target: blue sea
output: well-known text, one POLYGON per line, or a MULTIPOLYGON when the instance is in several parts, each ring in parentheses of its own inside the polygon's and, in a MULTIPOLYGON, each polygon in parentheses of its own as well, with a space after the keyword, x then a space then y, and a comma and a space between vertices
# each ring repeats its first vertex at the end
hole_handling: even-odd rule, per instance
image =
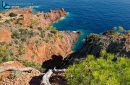
MULTIPOLYGON (((55 9, 64 8, 69 14, 65 18, 58 22, 53 25, 53 26, 57 27, 58 30, 73 31, 81 31, 82 33, 82 34, 79 38, 74 47, 74 50, 76 50, 81 46, 83 42, 82 41, 88 34, 93 33, 101 33, 107 30, 111 29, 116 26, 122 26, 126 28, 126 29, 130 29, 130 0, 4 0, 7 4, 12 5, 18 5, 21 7, 28 7, 29 5, 36 6, 34 9, 34 11, 47 11, 55 9)), ((0 9, 3 10, 4 10, 1 5, 0 7, 0 9)), ((1 1, 0 3, 1 4, 1 1)))

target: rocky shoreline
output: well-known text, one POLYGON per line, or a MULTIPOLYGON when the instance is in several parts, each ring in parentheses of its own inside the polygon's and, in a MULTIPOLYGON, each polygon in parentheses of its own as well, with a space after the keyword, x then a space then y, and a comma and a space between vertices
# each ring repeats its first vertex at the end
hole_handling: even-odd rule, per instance
POLYGON ((83 55, 81 56, 86 56, 88 54, 93 54, 93 55, 98 57, 100 53, 101 50, 105 50, 109 53, 113 53, 114 55, 122 57, 122 56, 126 56, 129 57, 130 55, 130 48, 129 46, 130 42, 129 38, 130 34, 129 31, 124 30, 120 32, 118 31, 112 30, 108 30, 110 31, 107 31, 101 34, 94 34, 90 35, 86 38, 84 46, 81 48, 80 53, 83 55))
MULTIPOLYGON (((35 22, 37 23, 37 28, 38 26, 41 27, 46 27, 50 26, 54 23, 60 20, 61 18, 66 16, 67 14, 63 8, 56 10, 49 10, 51 11, 44 13, 46 12, 33 12, 31 8, 14 8, 10 9, 5 12, 4 11, 4 15, 8 15, 13 12, 14 13, 18 15, 14 18, 15 17, 11 17, 15 19, 17 17, 16 21, 20 24, 21 24, 28 27, 35 27, 34 21, 35 22)), ((9 19, 11 18, 6 16, 6 18, 1 14, 1 15, 3 18, 4 19, 9 19)))

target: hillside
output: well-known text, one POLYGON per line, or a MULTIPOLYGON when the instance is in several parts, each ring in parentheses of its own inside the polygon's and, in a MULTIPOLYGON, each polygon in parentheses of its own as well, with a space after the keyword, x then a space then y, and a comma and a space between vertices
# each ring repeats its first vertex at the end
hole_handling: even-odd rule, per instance
MULTIPOLYGON (((79 33, 77 32, 73 32, 59 31, 55 28, 51 26, 51 25, 67 15, 63 8, 58 10, 49 10, 51 11, 45 13, 43 12, 33 12, 32 9, 28 8, 13 8, 1 13, 0 14, 0 84, 4 85, 7 84, 19 85, 18 83, 22 82, 21 85, 29 85, 30 82, 33 77, 41 75, 43 75, 39 72, 44 70, 42 70, 42 64, 47 61, 52 59, 56 59, 60 58, 62 59, 61 61, 57 61, 55 62, 61 63, 64 58, 73 51, 72 50, 73 45, 76 41, 79 35, 79 33), (27 68, 25 67, 33 67, 33 68, 30 73, 30 71, 18 71, 21 69, 27 68), (17 67, 17 70, 7 70, 10 69, 16 69, 17 67)), ((55 64, 53 68, 56 67, 55 64)))

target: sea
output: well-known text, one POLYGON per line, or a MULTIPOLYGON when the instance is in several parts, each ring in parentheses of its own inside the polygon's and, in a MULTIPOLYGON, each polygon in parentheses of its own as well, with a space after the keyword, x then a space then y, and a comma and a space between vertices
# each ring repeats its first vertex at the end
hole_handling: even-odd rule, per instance
MULTIPOLYGON (((79 31, 82 33, 79 37, 73 48, 74 51, 78 50, 83 44, 83 39, 84 39, 91 33, 101 33, 105 31, 113 29, 113 27, 119 26, 123 26, 126 29, 130 29, 130 0, 3 0, 7 4, 12 6, 27 7, 32 6, 35 13, 37 11, 42 11, 46 12, 50 10, 53 10, 63 8, 68 12, 68 15, 61 20, 53 24, 53 26, 57 28, 58 30, 67 31, 79 31)), ((0 1, 1 6, 0 7, 0 11, 2 11, 7 10, 2 8, 2 0, 0 1)))

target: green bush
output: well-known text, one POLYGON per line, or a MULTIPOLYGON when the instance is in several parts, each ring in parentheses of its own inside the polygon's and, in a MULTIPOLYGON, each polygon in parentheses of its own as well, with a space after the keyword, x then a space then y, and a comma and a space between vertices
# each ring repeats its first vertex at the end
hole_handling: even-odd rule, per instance
POLYGON ((117 31, 121 31, 126 32, 126 29, 124 27, 120 26, 112 28, 117 31))
POLYGON ((47 30, 51 30, 51 33, 56 34, 58 31, 55 27, 51 26, 50 25, 47 29, 47 30))
POLYGON ((78 64, 75 64, 69 67, 68 68, 65 74, 68 81, 68 85, 130 85, 130 59, 125 57, 121 57, 115 58, 116 57, 112 54, 107 53, 106 55, 106 51, 103 50, 101 53, 102 53, 102 57, 96 58, 94 56, 90 55, 87 56, 86 60, 83 61, 78 64))
POLYGON ((16 17, 17 15, 17 14, 12 12, 8 15, 11 17, 16 17))
POLYGON ((9 79, 14 79, 21 75, 21 72, 19 71, 12 71, 9 77, 9 79))
POLYGON ((58 36, 60 40, 63 40, 63 35, 59 34, 58 36))
POLYGON ((45 37, 45 30, 41 29, 43 30, 40 30, 40 37, 43 38, 45 37))
POLYGON ((107 54, 106 50, 101 50, 100 52, 100 56, 103 57, 107 54))
POLYGON ((25 53, 25 47, 23 45, 19 45, 18 49, 19 55, 21 55, 25 53))
POLYGON ((7 43, 1 42, 0 45, 0 63, 8 61, 12 61, 16 58, 13 56, 13 52, 12 49, 9 48, 10 45, 7 43))
POLYGON ((38 20, 32 18, 31 20, 32 24, 32 25, 36 25, 37 26, 40 24, 38 20))

